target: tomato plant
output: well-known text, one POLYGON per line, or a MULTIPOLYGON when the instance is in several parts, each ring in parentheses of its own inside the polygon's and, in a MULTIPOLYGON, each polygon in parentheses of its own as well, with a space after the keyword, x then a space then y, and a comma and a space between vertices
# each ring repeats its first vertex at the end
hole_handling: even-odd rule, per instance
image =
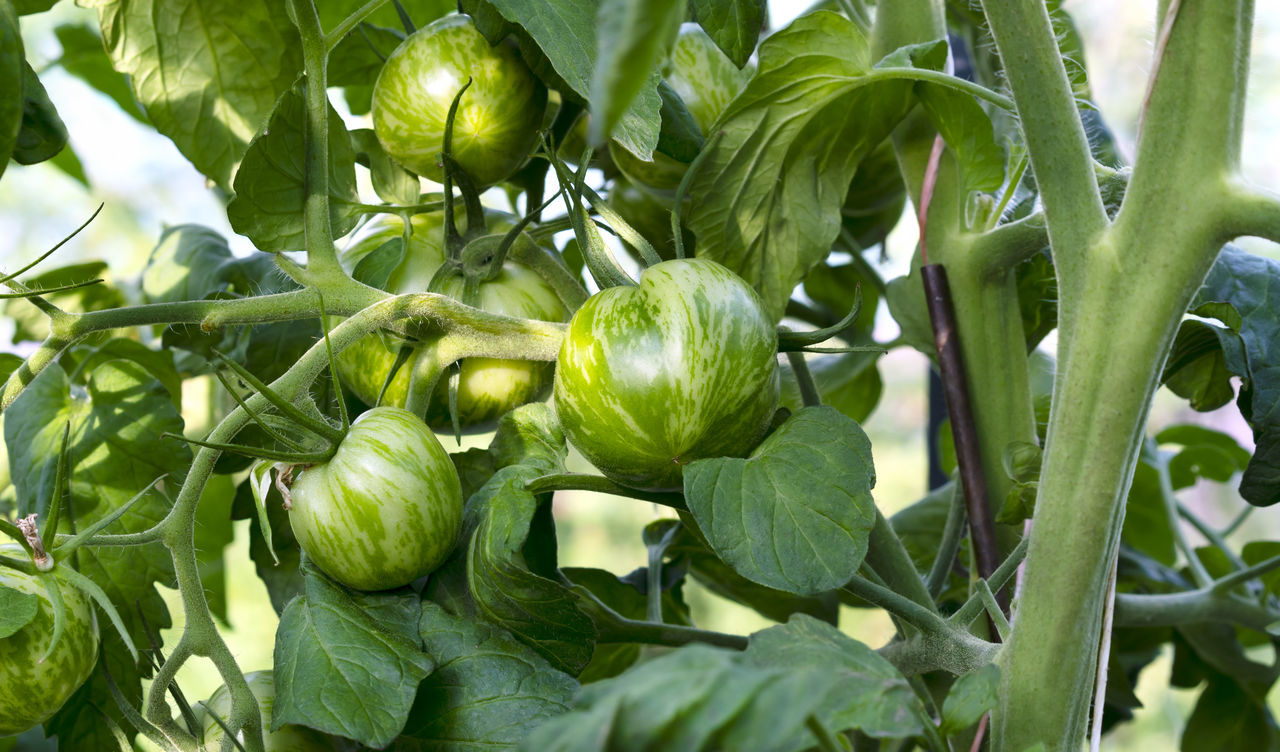
POLYGON ((732 273, 715 262, 691 259, 668 261, 646 269, 637 288, 612 288, 593 297, 574 315, 557 360, 554 391, 557 414, 570 441, 603 473, 628 485, 646 488, 679 488, 682 467, 697 458, 744 455, 759 441, 778 403, 777 337, 756 293, 732 273))
POLYGON ((0 282, 0 537, 0 624, 0 751, 226 747, 599 752, 607 748, 1064 751, 1103 745, 1210 750, 1280 752, 1273 693, 1280 669, 1266 654, 1280 619, 1280 546, 1264 509, 1280 502, 1280 262, 1232 243, 1242 235, 1280 242, 1280 196, 1261 185, 1247 120, 1254 0, 1159 1, 1144 64, 1087 66, 1100 20, 1078 29, 1060 0, 825 2, 795 13, 755 0, 282 0, 270 2, 0 0, 0 222, 8 231, 0 282), (1095 96, 1094 79, 1150 70, 1119 109, 1095 96), (246 627, 243 606, 274 609, 272 640, 246 627), (144 133, 176 147, 133 154, 144 133), (931 447, 915 458, 907 435, 928 436, 931 447), (432 429, 458 431, 449 454, 432 429), (219 684, 205 711, 188 700, 219 684))
MULTIPOLYGON (((533 361, 474 358, 461 360, 456 395, 456 414, 462 427, 493 421, 515 407, 542 397, 551 383, 551 365, 533 361)), ((372 335, 361 340, 338 356, 342 381, 363 403, 405 406, 411 377, 420 360, 429 359, 430 337, 423 337, 426 343, 400 367, 389 384, 385 384, 404 340, 390 335, 372 335)), ((446 258, 443 211, 416 214, 411 221, 413 232, 401 261, 392 269, 381 287, 394 294, 434 291, 462 300, 466 284, 462 268, 440 279, 433 290, 432 283, 446 258)), ((504 315, 550 321, 564 321, 569 315, 554 289, 525 265, 508 259, 498 274, 478 284, 473 304, 483 310, 504 315)), ((367 228, 367 234, 342 255, 342 263, 351 270, 385 243, 402 236, 403 221, 390 217, 367 228)), ((427 422, 436 428, 450 425, 448 380, 440 379, 427 411, 427 422)), ((502 233, 515 223, 501 212, 486 212, 489 230, 502 233)))
POLYGON ((462 501, 456 472, 440 444, 421 419, 403 409, 389 406, 372 409, 360 415, 329 461, 302 468, 293 483, 289 523, 302 549, 324 572, 345 585, 362 590, 384 590, 402 586, 433 571, 454 548, 461 522, 462 501))
POLYGON ((444 17, 415 32, 390 54, 373 89, 372 114, 375 132, 388 154, 414 172, 439 182, 444 178, 438 159, 444 143, 447 114, 454 98, 468 79, 471 83, 459 105, 453 132, 454 159, 478 185, 489 185, 505 179, 526 160, 535 142, 546 104, 546 90, 519 58, 517 51, 506 45, 490 46, 466 15, 444 17))
MULTIPOLYGON (((91 602, 57 574, 38 576, 0 566, 0 594, 4 594, 8 620, 25 614, 29 620, 14 630, 6 629, 0 640, 0 736, 15 734, 48 720, 86 680, 96 665, 98 654, 98 631, 91 602), (56 645, 49 649, 56 632, 53 600, 42 577, 51 578, 61 593, 65 619, 56 645)), ((0 544, 0 556, 20 556, 24 551, 15 544, 0 544)))

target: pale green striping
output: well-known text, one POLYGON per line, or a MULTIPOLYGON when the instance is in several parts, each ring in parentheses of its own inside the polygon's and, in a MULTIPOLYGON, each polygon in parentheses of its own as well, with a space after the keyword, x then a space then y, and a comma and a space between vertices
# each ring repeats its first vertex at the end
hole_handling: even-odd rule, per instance
MULTIPOLYGON (((457 409, 462 426, 488 423, 517 406, 543 398, 551 384, 552 363, 475 358, 462 361, 457 409)), ((553 289, 534 272, 509 260, 496 278, 480 285, 477 305, 483 310, 524 318, 563 322, 570 316, 553 289)), ((437 269, 444 262, 443 211, 415 215, 411 221, 414 231, 407 254, 385 284, 389 293, 425 292, 437 269)), ((380 333, 365 337, 339 355, 339 371, 343 384, 365 403, 373 405, 395 360, 400 339, 380 333)), ((388 216, 378 220, 340 260, 349 272, 367 255, 389 240, 401 236, 403 224, 398 217, 388 216)), ((444 428, 452 424, 448 411, 447 383, 442 379, 430 403, 426 417, 431 427, 444 428)), ((382 405, 404 406, 414 359, 410 359, 399 371, 386 392, 382 405)), ((514 226, 514 218, 502 212, 486 211, 488 232, 501 233, 514 226)), ((439 291, 460 299, 464 282, 458 276, 447 280, 439 291)), ((464 213, 460 206, 456 212, 460 230, 465 229, 464 213)))
POLYGON ((461 524, 462 504, 460 484, 454 466, 437 439, 420 419, 399 407, 379 407, 360 415, 330 462, 305 469, 294 483, 290 523, 302 548, 324 572, 343 584, 359 590, 383 590, 405 585, 437 568, 454 546, 461 524))
MULTIPOLYGON (((91 603, 79 590, 58 579, 68 618, 60 641, 53 653, 44 663, 36 663, 47 650, 53 631, 53 609, 44 585, 35 577, 0 566, 0 585, 34 595, 39 599, 37 614, 31 622, 14 634, 0 640, 0 675, 6 678, 0 682, 0 737, 21 732, 50 718, 89 676, 96 664, 98 648, 98 634, 91 603)), ((17 544, 0 544, 0 555, 21 559, 28 557, 17 544)))
POLYGON ((442 147, 447 113, 453 99, 469 77, 474 81, 461 100, 455 116, 454 156, 474 180, 486 186, 504 179, 523 163, 535 144, 546 103, 546 90, 509 45, 490 46, 466 15, 453 15, 437 20, 413 34, 392 52, 374 84, 372 116, 376 134, 389 155, 415 172, 438 182, 444 177, 436 162, 442 147), (465 69, 454 64, 454 60, 471 62, 465 69))
POLYGON ((776 408, 779 387, 775 330, 754 291, 726 268, 707 260, 693 259, 660 263, 646 270, 636 288, 611 288, 591 298, 574 317, 559 355, 554 384, 556 408, 567 436, 584 455, 609 476, 631 485, 660 488, 679 486, 682 465, 703 457, 744 455, 756 444, 776 408))

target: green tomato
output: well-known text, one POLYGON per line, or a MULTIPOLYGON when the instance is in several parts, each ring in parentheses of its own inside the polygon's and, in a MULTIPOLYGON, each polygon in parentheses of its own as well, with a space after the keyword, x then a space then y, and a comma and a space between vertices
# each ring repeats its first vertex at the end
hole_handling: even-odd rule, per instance
MULTIPOLYGON (((472 358, 461 361, 457 402, 460 423, 465 427, 489 422, 518 406, 544 397, 550 384, 553 364, 533 361, 472 358)), ((531 270, 508 259, 498 276, 479 285, 476 306, 483 310, 515 317, 551 321, 567 321, 569 314, 552 287, 531 270)), ((446 259, 443 211, 414 215, 411 222, 414 232, 403 260, 388 279, 385 289, 395 294, 427 291, 433 276, 446 259)), ((372 334, 344 350, 337 360, 342 381, 361 401, 374 406, 404 340, 385 334, 372 334)), ((351 271, 365 256, 389 240, 401 236, 403 224, 399 217, 385 216, 372 227, 371 232, 341 256, 344 267, 351 271)), ((398 371, 383 397, 382 405, 405 406, 412 370, 431 342, 425 341, 398 371)), ((442 377, 429 406, 426 419, 435 428, 451 424, 448 408, 447 381, 442 377)), ((496 212, 488 212, 489 229, 502 233, 515 224, 511 216, 496 212)), ((449 277, 438 291, 461 300, 465 281, 457 275, 449 277)), ((466 225, 459 210, 460 229, 466 225)))
POLYGON ((452 461, 428 426, 412 413, 397 407, 376 407, 360 415, 329 461, 307 467, 294 479, 289 520, 300 547, 317 566, 336 581, 354 589, 371 591, 398 588, 437 569, 454 547, 461 529, 462 505, 460 483, 452 461))
POLYGON ((469 78, 473 81, 460 101, 454 122, 453 157, 478 186, 488 186, 508 177, 525 162, 536 142, 547 101, 547 92, 510 45, 490 46, 467 15, 450 15, 435 21, 406 38, 389 56, 374 85, 371 109, 375 133, 388 155, 412 171, 441 183, 444 174, 438 162, 444 141, 448 111, 455 96, 469 78))
MULTIPOLYGON (((0 737, 19 733, 42 723, 55 714, 91 674, 96 664, 99 644, 98 631, 90 600, 78 589, 59 576, 57 565, 50 575, 58 582, 65 607, 66 620, 61 638, 48 659, 41 663, 53 633, 54 614, 47 590, 39 577, 0 565, 0 587, 16 590, 37 597, 37 610, 32 620, 16 632, 0 639, 0 737)), ((30 557, 18 544, 0 544, 0 555, 28 561, 30 557)))
POLYGON ((779 397, 776 330, 756 292, 727 268, 704 258, 662 262, 643 271, 638 287, 612 287, 590 298, 574 316, 558 356, 554 386, 555 406, 567 437, 602 473, 619 482, 641 488, 674 488, 680 486, 683 465, 698 458, 745 455, 757 444, 774 413, 779 397))
MULTIPOLYGON (((709 134, 714 123, 747 83, 751 74, 750 70, 739 70, 701 28, 693 24, 684 24, 673 48, 669 70, 664 78, 680 97, 704 134, 709 134)), ((667 201, 672 200, 689 165, 656 151, 651 161, 642 160, 615 142, 610 143, 610 155, 620 171, 632 181, 667 201)))
MULTIPOLYGON (((271 726, 275 696, 273 674, 271 670, 247 672, 245 678, 259 705, 264 731, 264 749, 268 752, 332 752, 337 748, 331 739, 318 731, 298 725, 287 724, 275 731, 267 731, 271 726)), ((206 703, 203 718, 205 749, 219 751, 226 734, 214 715, 225 723, 230 718, 232 701, 230 692, 225 685, 218 688, 206 703)), ((243 734, 240 739, 243 743, 243 734)))

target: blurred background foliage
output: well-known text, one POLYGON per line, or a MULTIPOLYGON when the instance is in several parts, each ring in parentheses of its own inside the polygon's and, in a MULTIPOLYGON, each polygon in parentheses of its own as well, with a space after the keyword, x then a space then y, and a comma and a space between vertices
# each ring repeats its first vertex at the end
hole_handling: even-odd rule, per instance
MULTIPOLYGON (((22 18, 22 32, 29 56, 68 127, 71 147, 52 162, 26 167, 11 164, 0 185, 0 265, 10 269, 54 244, 104 203, 102 214, 58 254, 60 264, 104 259, 110 281, 128 292, 166 225, 202 223, 226 237, 235 253, 248 253, 251 243, 230 231, 222 197, 185 160, 170 141, 137 122, 146 119, 122 91, 123 105, 85 85, 79 78, 108 74, 90 12, 64 1, 48 12, 22 18)), ((1120 153, 1132 155, 1138 112, 1153 44, 1156 0, 1067 0, 1064 4, 1082 32, 1094 98, 1115 134, 1120 153)), ((878 407, 863 426, 872 439, 878 479, 875 498, 887 516, 925 495, 926 360, 905 346, 892 351, 880 364, 885 390, 878 407)), ((639 530, 661 514, 659 507, 581 492, 560 492, 555 501, 563 566, 599 566, 623 575, 647 562, 639 530)), ((1280 187, 1280 182, 1280 84, 1280 4, 1258 4, 1244 147, 1246 177, 1265 186, 1280 187)), ((248 521, 241 521, 226 556, 228 639, 245 671, 270 667, 277 617, 250 560, 248 521)), ((1197 691, 1168 687, 1168 655, 1147 669, 1135 690, 1145 707, 1104 742, 1105 750, 1173 750, 1197 691)), ((1175 423, 1197 423, 1226 431, 1251 448, 1250 432, 1232 406, 1201 415, 1162 389, 1151 416, 1150 434, 1175 423)), ((718 598, 691 582, 685 590, 696 621, 709 629, 746 633, 770 623, 754 612, 718 598)), ((1181 496, 1210 523, 1224 526, 1243 507, 1233 485, 1202 482, 1181 496)), ((201 435, 217 405, 204 378, 183 384, 183 406, 189 435, 201 435)), ((886 615, 844 608, 840 627, 859 639, 875 646, 889 639, 893 629, 886 615)), ((916 240, 914 223, 906 221, 891 234, 879 263, 881 273, 889 279, 904 272, 916 240)), ((211 664, 193 661, 181 670, 179 682, 190 698, 207 697, 220 683, 211 664)), ((1231 537, 1234 544, 1280 535, 1280 524, 1267 512, 1254 516, 1231 537)), ((808 6, 805 0, 770 0, 773 28, 782 27, 808 6)), ((0 350, 23 352, 13 341, 15 320, 0 316, 0 350)), ((881 303, 876 322, 876 339, 891 340, 898 332, 881 303)), ((176 591, 166 595, 177 624, 163 636, 171 643, 183 621, 176 591)), ((1247 238, 1241 244, 1253 252, 1280 258, 1277 246, 1247 238)), ((489 436, 464 437, 463 448, 488 445, 489 436)), ((492 190, 489 196, 501 204, 506 198, 492 190)), ((1280 698, 1272 695, 1272 710, 1280 710, 1280 698)), ((1053 336, 1040 346, 1052 352, 1053 336)), ((575 470, 589 469, 577 456, 575 470)), ((452 437, 441 437, 452 450, 452 437)))

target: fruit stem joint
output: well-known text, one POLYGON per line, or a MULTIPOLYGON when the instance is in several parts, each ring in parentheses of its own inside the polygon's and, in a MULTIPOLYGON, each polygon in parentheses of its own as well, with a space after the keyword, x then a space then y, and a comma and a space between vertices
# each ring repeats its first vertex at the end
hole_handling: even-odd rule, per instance
POLYGON ((38 515, 34 513, 18 520, 17 525, 31 549, 33 562, 37 569, 42 572, 50 571, 54 565, 54 560, 46 551, 37 526, 38 515))

